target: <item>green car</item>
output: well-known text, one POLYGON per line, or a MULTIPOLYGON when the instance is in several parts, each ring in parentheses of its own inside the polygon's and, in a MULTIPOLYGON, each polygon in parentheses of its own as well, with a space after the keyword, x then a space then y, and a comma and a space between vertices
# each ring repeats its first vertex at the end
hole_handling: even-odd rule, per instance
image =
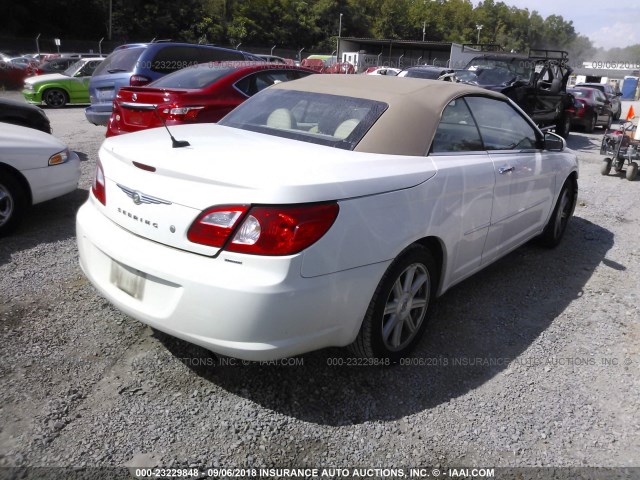
POLYGON ((30 77, 25 80, 23 94, 28 103, 39 105, 43 102, 50 108, 63 108, 67 103, 74 104, 89 104, 89 80, 96 67, 105 59, 101 58, 82 58, 73 64, 63 72, 30 77))

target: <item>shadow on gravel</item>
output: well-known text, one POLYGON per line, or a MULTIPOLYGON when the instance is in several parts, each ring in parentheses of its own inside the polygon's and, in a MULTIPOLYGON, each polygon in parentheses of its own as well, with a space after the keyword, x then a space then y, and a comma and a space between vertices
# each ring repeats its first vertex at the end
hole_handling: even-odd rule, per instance
POLYGON ((589 135, 579 131, 579 134, 572 132, 569 136, 567 140, 567 146, 574 150, 587 150, 592 151, 595 147, 599 150, 603 135, 604 135, 604 130, 600 133, 597 129, 594 133, 589 135))
MULTIPOLYGON (((22 222, 12 234, 0 238, 0 265, 7 263, 13 253, 28 250, 38 245, 55 243, 75 236, 75 220, 76 212, 88 197, 88 190, 76 189, 75 191, 64 196, 33 206, 27 210, 25 217, 22 222)), ((55 250, 51 250, 52 255, 56 254, 55 250)))
POLYGON ((434 305, 428 330, 422 342, 407 362, 413 364, 388 367, 348 366, 353 360, 345 349, 327 349, 289 360, 298 365, 244 364, 240 360, 222 359, 212 368, 209 352, 158 332, 156 336, 175 357, 194 359, 190 367, 196 374, 236 395, 249 399, 265 408, 308 422, 335 426, 397 419, 436 407, 479 387, 507 368, 512 360, 524 361, 523 353, 542 332, 583 292, 583 288, 614 242, 614 233, 576 216, 568 228, 564 242, 555 250, 547 250, 532 244, 524 246, 451 290, 434 305))

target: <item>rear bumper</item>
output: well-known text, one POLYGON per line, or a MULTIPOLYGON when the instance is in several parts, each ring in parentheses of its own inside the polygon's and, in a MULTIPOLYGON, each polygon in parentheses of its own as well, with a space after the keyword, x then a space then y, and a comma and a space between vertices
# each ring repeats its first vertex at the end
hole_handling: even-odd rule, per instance
POLYGON ((111 104, 103 106, 99 105, 92 105, 85 109, 85 115, 88 121, 93 124, 103 126, 107 126, 112 111, 111 108, 111 104))
POLYGON ((81 268, 103 296, 128 315, 152 327, 220 354, 253 361, 274 360, 330 346, 345 346, 354 340, 374 290, 388 263, 376 264, 311 278, 301 277, 302 254, 286 257, 264 257, 234 254, 222 252, 216 259, 175 249, 135 236, 115 224, 101 213, 91 197, 80 209, 77 216, 77 237, 81 268), (144 277, 142 293, 136 298, 117 287, 114 272, 121 266, 144 277))

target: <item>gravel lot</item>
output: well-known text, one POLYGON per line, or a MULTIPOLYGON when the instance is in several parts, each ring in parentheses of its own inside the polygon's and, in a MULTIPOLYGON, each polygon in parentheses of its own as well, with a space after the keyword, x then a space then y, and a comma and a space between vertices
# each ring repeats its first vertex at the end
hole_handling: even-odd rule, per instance
MULTIPOLYGON (((83 160, 80 188, 72 194, 35 207, 15 235, 0 240, 0 467, 92 467, 141 466, 154 467, 346 467, 576 467, 640 467, 640 247, 640 181, 630 182, 620 176, 601 177, 599 147, 602 133, 572 133, 568 144, 579 154, 581 170, 579 204, 562 245, 552 251, 528 244, 445 294, 434 307, 432 323, 410 365, 381 368, 348 366, 348 352, 332 348, 300 357, 285 365, 222 364, 209 352, 154 331, 120 313, 98 295, 79 270, 75 238, 75 213, 87 196, 104 130, 85 121, 83 107, 60 110, 47 110, 56 136, 66 142, 83 160)), ((2 468, 0 477, 18 474, 16 469, 2 468)), ((640 478, 637 470, 616 478, 640 478)), ((21 97, 14 91, 0 96, 21 97)))

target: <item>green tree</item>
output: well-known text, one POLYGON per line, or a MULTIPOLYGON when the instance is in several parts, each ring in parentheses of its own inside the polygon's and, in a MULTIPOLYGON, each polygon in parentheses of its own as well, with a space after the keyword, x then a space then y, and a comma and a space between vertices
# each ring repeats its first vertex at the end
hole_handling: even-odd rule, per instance
POLYGON ((411 32, 409 17, 409 9, 410 5, 409 0, 382 0, 379 5, 380 10, 379 14, 373 22, 372 29, 373 37, 387 39, 404 39, 410 36, 411 32))
POLYGON ((544 48, 557 49, 565 49, 576 39, 577 35, 571 21, 567 22, 561 16, 551 15, 544 20, 543 27, 543 44, 544 48))
POLYGON ((194 20, 204 17, 206 13, 203 6, 202 0, 184 0, 177 2, 170 0, 157 0, 151 3, 141 0, 113 0, 113 27, 114 37, 129 41, 149 41, 154 38, 159 39, 168 39, 198 42, 200 35, 198 29, 198 22, 194 20))

